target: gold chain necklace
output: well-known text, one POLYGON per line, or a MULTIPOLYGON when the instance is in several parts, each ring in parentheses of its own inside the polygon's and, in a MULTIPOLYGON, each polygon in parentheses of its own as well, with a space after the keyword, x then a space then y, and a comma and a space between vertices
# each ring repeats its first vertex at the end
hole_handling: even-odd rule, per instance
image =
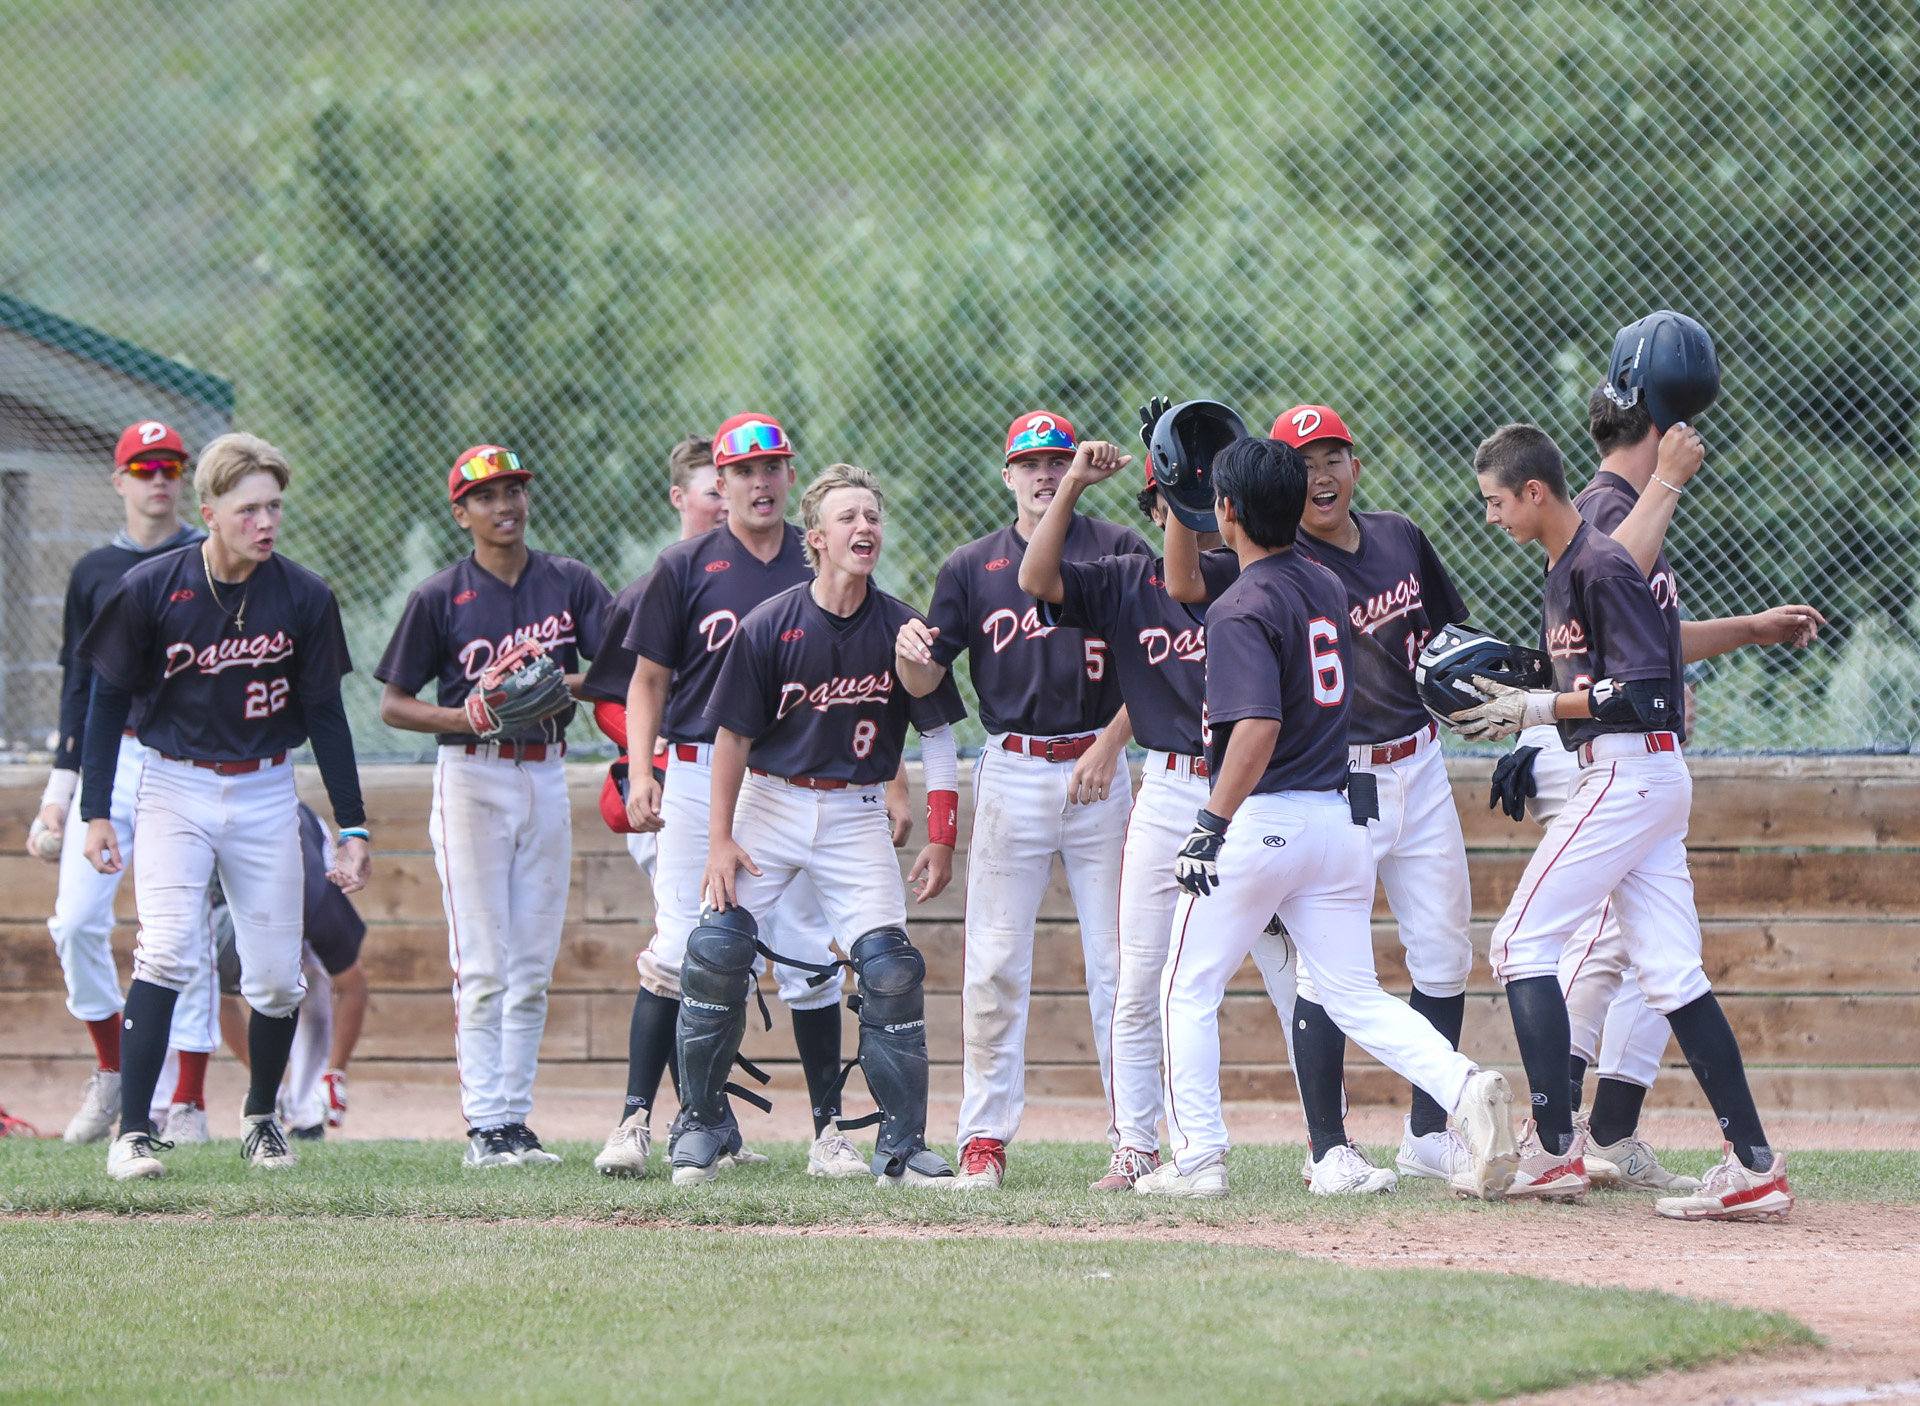
POLYGON ((205 544, 203 544, 201 555, 204 572, 209 591, 216 606, 222 613, 232 620, 236 634, 244 634, 244 615, 250 590, 250 580, 243 586, 237 610, 229 612, 221 600, 211 572, 205 544))

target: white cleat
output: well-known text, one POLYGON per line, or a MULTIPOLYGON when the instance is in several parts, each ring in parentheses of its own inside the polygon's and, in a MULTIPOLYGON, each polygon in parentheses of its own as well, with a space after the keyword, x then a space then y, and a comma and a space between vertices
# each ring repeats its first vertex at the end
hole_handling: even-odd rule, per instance
POLYGON ((837 1129, 831 1126, 814 1140, 810 1148, 807 1170, 809 1176, 837 1179, 872 1176, 868 1161, 862 1157, 849 1139, 837 1129))
POLYGON ((121 1072, 96 1069, 90 1076, 84 1091, 81 1105, 64 1130, 63 1139, 68 1144, 86 1144, 108 1139, 119 1112, 121 1080, 121 1072))
POLYGON ((1505 1193, 1509 1200, 1531 1199, 1579 1204, 1592 1185, 1585 1166, 1585 1132, 1576 1127, 1566 1152, 1558 1154, 1549 1153, 1540 1139, 1534 1121, 1529 1119, 1518 1144, 1520 1163, 1505 1193))
POLYGON ((1786 1154, 1775 1150, 1770 1171, 1757 1172, 1747 1169, 1736 1159, 1730 1143, 1726 1145, 1723 1162, 1710 1170, 1701 1188, 1690 1195, 1663 1197, 1656 1201, 1656 1212, 1663 1217, 1686 1220, 1783 1220, 1796 1202, 1789 1189, 1786 1176, 1786 1154))
POLYGON ((715 1164, 718 1169, 725 1170, 768 1165, 771 1159, 744 1146, 734 1153, 723 1153, 715 1164))
POLYGON ((328 1070, 322 1077, 322 1093, 327 1109, 325 1123, 328 1128, 338 1129, 343 1125, 347 1110, 347 1076, 343 1070, 328 1070))
POLYGON ((1223 1199, 1229 1194, 1227 1169, 1223 1160, 1212 1161, 1184 1176, 1170 1159, 1134 1183, 1133 1191, 1140 1195, 1193 1199, 1223 1199))
POLYGON ((1376 1167, 1361 1149, 1350 1142, 1329 1150, 1325 1156, 1313 1163, 1308 1185, 1311 1193, 1320 1196, 1358 1196, 1391 1193, 1397 1191, 1398 1177, 1392 1170, 1376 1167))
POLYGON ((1469 1077, 1452 1118, 1469 1155, 1466 1169, 1453 1175, 1449 1184, 1456 1195, 1469 1199, 1493 1200, 1504 1196, 1517 1171, 1520 1161, 1511 1121, 1512 1092, 1502 1073, 1482 1068, 1469 1077))
POLYGON ((164 1134, 169 1142, 176 1145, 185 1144, 203 1145, 212 1142, 205 1110, 196 1105, 184 1103, 174 1103, 169 1106, 164 1125, 164 1134))
POLYGON ((277 1117, 272 1114, 243 1116, 245 1130, 242 1149, 243 1155, 253 1167, 265 1170, 280 1170, 295 1167, 298 1159, 288 1143, 277 1117))
POLYGON ((1636 1136, 1628 1136, 1604 1147, 1590 1145, 1585 1155, 1586 1170, 1594 1187, 1656 1192, 1669 1196, 1684 1196, 1699 1190, 1703 1184, 1699 1178, 1671 1172, 1662 1166, 1650 1145, 1636 1136))
POLYGON ((649 1174, 648 1158, 650 1154, 651 1134, 645 1110, 638 1110, 629 1116, 609 1134, 602 1150, 594 1159, 594 1167, 601 1174, 614 1177, 643 1178, 649 1174))
POLYGON ((169 1148, 171 1144, 157 1141, 148 1133, 132 1132, 121 1135, 110 1146, 107 1161, 107 1172, 113 1179, 124 1181, 145 1178, 160 1178, 166 1174, 166 1168, 156 1155, 156 1150, 169 1148))
POLYGON ((1401 1174, 1409 1177, 1450 1181, 1453 1177, 1470 1169, 1471 1160, 1465 1143, 1459 1133, 1452 1128, 1417 1136, 1411 1132, 1410 1117, 1403 1120, 1403 1139, 1396 1157, 1396 1166, 1401 1174))
POLYGON ((464 1169, 489 1169, 519 1165, 519 1157, 505 1133, 504 1126, 483 1129, 473 1128, 469 1130, 468 1144, 461 1160, 464 1169))
POLYGON ((512 1123, 505 1126, 502 1131, 514 1153, 519 1165, 526 1167, 537 1167, 558 1165, 563 1161, 563 1157, 544 1148, 538 1136, 524 1123, 512 1123))

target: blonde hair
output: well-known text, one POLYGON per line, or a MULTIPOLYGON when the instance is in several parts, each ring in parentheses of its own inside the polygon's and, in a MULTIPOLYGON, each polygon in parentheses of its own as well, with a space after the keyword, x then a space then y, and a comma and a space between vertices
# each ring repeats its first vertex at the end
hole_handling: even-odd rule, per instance
MULTIPOLYGON (((833 463, 809 484, 800 501, 803 531, 808 534, 821 529, 821 511, 824 500, 831 492, 844 488, 863 489, 872 493, 883 518, 885 510, 885 498, 877 477, 872 470, 844 463, 833 463)), ((817 571, 820 564, 810 540, 804 545, 808 564, 817 571)))
POLYGON ((684 437, 669 450, 668 459, 670 486, 683 489, 688 487, 695 472, 703 468, 713 467, 711 437, 690 434, 684 437))
POLYGON ((223 496, 249 475, 259 472, 271 474, 284 492, 290 480, 290 471, 284 453, 264 439, 248 433, 230 433, 216 438, 206 445, 200 454, 193 481, 200 502, 209 503, 223 496))

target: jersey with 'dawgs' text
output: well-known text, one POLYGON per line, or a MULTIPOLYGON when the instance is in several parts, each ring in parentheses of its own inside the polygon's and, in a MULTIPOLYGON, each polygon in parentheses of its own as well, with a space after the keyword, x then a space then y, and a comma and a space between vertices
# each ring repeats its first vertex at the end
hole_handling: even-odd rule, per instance
MULTIPOLYGON (((440 707, 460 708, 485 669, 523 640, 534 639, 544 646, 564 673, 578 673, 580 656, 598 654, 610 593, 586 565, 571 558, 534 551, 511 587, 468 556, 423 581, 411 594, 374 676, 413 695, 430 680, 437 680, 436 701, 440 707)), ((563 740, 575 709, 570 703, 562 712, 498 742, 534 744, 563 740)), ((471 734, 442 734, 436 740, 449 746, 473 742, 471 734)))
MULTIPOLYGON (((1674 691, 1680 684, 1672 662, 1672 640, 1647 580, 1626 548, 1585 521, 1547 575, 1543 603, 1542 647, 1550 656, 1555 690, 1565 692, 1582 691, 1600 679, 1664 681, 1674 691)), ((1560 720, 1557 724, 1563 745, 1570 751, 1603 734, 1646 731, 1639 721, 1608 723, 1586 718, 1560 720)), ((1676 691, 1669 699, 1668 710, 1677 723, 1682 712, 1676 691)))
POLYGON ((194 544, 133 566, 102 606, 77 651, 105 680, 132 693, 144 711, 137 732, 142 743, 166 756, 185 760, 248 761, 300 747, 307 737, 303 704, 331 697, 352 667, 336 599, 321 577, 276 553, 258 565, 244 583, 210 583, 200 547, 194 544))
POLYGON ((651 579, 650 571, 615 593, 605 612, 600 649, 594 654, 582 680, 580 693, 584 698, 625 705, 637 657, 624 643, 636 609, 651 579))
POLYGON ((833 617, 815 602, 809 585, 799 585, 774 597, 747 615, 728 653, 706 709, 709 722, 753 740, 748 765, 775 776, 845 780, 857 786, 889 782, 898 770, 908 725, 923 733, 962 720, 967 712, 950 673, 929 696, 913 698, 894 674, 895 639, 908 620, 924 618, 902 601, 869 585, 865 601, 851 617, 833 617))
MULTIPOLYGON (((1601 470, 1573 501, 1584 519, 1602 534, 1611 536, 1628 517, 1639 496, 1622 476, 1601 470)), ((1655 557, 1654 570, 1647 579, 1656 604, 1660 607, 1669 635, 1668 663, 1677 687, 1683 686, 1685 665, 1681 633, 1681 605, 1677 576, 1663 550, 1655 557)), ((1673 730, 1684 738, 1685 708, 1677 705, 1673 710, 1673 730)))

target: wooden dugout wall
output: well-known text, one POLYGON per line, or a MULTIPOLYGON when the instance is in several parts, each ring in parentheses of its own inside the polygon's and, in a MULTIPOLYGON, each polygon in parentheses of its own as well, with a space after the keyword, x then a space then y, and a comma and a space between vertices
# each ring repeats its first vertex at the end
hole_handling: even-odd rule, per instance
MULTIPOLYGON (((1745 1048, 1762 1109, 1851 1117, 1920 1117, 1920 757, 1698 758, 1690 846, 1709 973, 1745 1048)), ((381 766, 362 772, 378 848, 373 883, 356 901, 371 925, 364 952, 373 995, 355 1078, 452 1081, 452 1018, 445 923, 426 828, 431 772, 424 766, 381 766)), ((543 1084, 555 1087, 619 1088, 635 977, 632 954, 648 940, 650 905, 646 882, 596 812, 601 766, 570 767, 574 815, 574 882, 544 1048, 543 1084)), ((83 1072, 90 1050, 84 1028, 65 1013, 60 972, 44 921, 53 904, 56 872, 23 854, 25 835, 46 773, 38 767, 0 765, 0 1088, 15 1060, 83 1072)), ((1487 1062, 1518 1068, 1504 1003, 1483 962, 1488 930, 1514 887, 1539 832, 1487 810, 1485 761, 1450 763, 1470 850, 1477 949, 1463 1047, 1487 1062)), ((1028 1092, 1034 1096, 1099 1096, 1076 925, 1064 882, 1056 870, 1036 939, 1028 1092)), ((957 1092, 967 797, 962 798, 961 852, 953 889, 912 917, 913 936, 929 960, 928 1022, 936 1091, 957 1092)), ((1221 1017, 1226 1095, 1239 1100, 1293 1100, 1278 1023, 1250 964, 1234 983, 1221 1017)), ((799 1085, 783 1009, 773 1001, 774 1031, 753 1020, 745 1052, 775 1068, 777 1085, 799 1085)), ((1348 1083, 1355 1103, 1403 1104, 1406 1088, 1355 1050, 1348 1083)), ((1384 900, 1376 906, 1375 953, 1384 985, 1404 993, 1408 982, 1384 900)), ((1673 1048, 1654 1104, 1696 1106, 1700 1095, 1673 1048)), ((132 883, 122 886, 114 941, 125 976, 133 938, 132 883)), ((317 775, 304 770, 300 787, 325 812, 317 775)))

